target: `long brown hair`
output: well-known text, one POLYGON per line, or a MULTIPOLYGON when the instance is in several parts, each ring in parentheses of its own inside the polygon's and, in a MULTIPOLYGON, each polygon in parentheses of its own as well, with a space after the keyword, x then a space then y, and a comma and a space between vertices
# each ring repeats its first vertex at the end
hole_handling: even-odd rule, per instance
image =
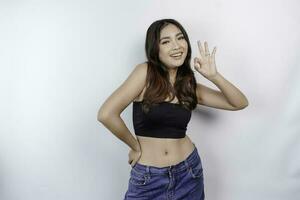
POLYGON ((147 31, 145 45, 145 50, 148 61, 147 62, 148 66, 146 82, 146 90, 144 95, 142 104, 142 108, 144 112, 148 112, 151 106, 159 103, 165 101, 166 97, 171 97, 169 101, 170 103, 176 96, 178 100, 180 105, 181 106, 189 110, 195 109, 197 105, 196 86, 196 80, 193 72, 190 66, 191 52, 191 48, 188 36, 186 32, 182 26, 179 22, 173 19, 163 19, 155 21, 151 24, 147 31), (173 87, 169 81, 169 75, 167 67, 160 61, 159 56, 159 45, 160 33, 163 28, 168 24, 172 24, 176 26, 181 30, 188 45, 188 50, 187 55, 183 64, 178 68, 175 82, 173 87))

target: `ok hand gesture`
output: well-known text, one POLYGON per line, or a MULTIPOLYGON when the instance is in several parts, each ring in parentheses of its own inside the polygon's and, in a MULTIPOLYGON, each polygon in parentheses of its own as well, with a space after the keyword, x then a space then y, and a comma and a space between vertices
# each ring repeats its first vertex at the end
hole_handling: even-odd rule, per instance
POLYGON ((205 41, 204 45, 205 49, 202 48, 200 41, 198 41, 198 48, 200 52, 200 58, 196 57, 194 59, 194 66, 195 70, 202 74, 205 77, 210 80, 215 77, 218 73, 216 67, 215 61, 215 57, 216 47, 214 47, 214 48, 211 55, 210 55, 207 42, 205 41))

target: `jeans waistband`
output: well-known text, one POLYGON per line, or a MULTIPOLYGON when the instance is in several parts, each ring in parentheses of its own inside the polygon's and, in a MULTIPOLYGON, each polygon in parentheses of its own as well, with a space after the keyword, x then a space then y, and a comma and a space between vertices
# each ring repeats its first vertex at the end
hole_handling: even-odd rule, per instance
POLYGON ((141 171, 153 174, 166 174, 170 172, 174 173, 179 172, 185 170, 190 167, 196 165, 200 160, 200 158, 197 152, 198 150, 194 143, 194 149, 186 159, 182 161, 177 164, 164 167, 159 167, 141 164, 137 162, 133 167, 132 169, 137 171, 141 171))

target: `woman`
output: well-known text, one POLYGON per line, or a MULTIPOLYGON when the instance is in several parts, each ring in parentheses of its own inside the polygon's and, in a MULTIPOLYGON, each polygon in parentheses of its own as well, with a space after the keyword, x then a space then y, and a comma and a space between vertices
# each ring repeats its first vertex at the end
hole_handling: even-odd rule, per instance
POLYGON ((98 113, 98 120, 115 135, 130 147, 128 164, 132 165, 128 188, 124 199, 175 199, 200 200, 205 199, 203 179, 203 170, 201 160, 195 145, 185 132, 191 117, 191 113, 198 104, 225 110, 239 110, 244 108, 248 105, 248 101, 241 91, 225 79, 216 69, 215 59, 216 47, 209 54, 208 43, 204 42, 204 47, 198 42, 199 51, 201 56, 194 59, 194 69, 216 85, 222 91, 217 91, 196 82, 193 71, 190 66, 191 48, 188 36, 182 25, 173 19, 162 19, 152 23, 147 31, 145 48, 148 62, 137 65, 125 81, 102 105, 98 113), (137 140, 132 135, 120 117, 121 112, 133 101, 133 123, 137 140))

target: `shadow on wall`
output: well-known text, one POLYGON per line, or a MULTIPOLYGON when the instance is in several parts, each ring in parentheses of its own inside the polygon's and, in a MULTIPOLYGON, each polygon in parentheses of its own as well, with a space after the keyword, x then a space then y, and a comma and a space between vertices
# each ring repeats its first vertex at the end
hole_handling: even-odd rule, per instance
POLYGON ((216 122, 214 121, 218 119, 218 112, 216 110, 203 108, 203 106, 197 106, 197 108, 192 111, 196 114, 194 115, 196 115, 200 118, 206 121, 208 121, 214 123, 216 122))

